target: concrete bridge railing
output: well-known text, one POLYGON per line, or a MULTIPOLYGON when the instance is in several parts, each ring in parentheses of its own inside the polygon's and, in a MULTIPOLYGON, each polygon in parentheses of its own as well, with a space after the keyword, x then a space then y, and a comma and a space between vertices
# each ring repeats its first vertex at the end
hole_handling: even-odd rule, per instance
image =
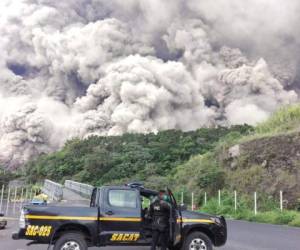
POLYGON ((91 195, 94 188, 94 187, 88 184, 86 184, 70 180, 66 180, 64 186, 69 189, 76 192, 77 193, 81 195, 89 198, 91 195))
POLYGON ((42 192, 48 195, 50 199, 58 201, 62 200, 63 196, 63 185, 60 184, 47 179, 44 181, 44 185, 42 189, 42 192))

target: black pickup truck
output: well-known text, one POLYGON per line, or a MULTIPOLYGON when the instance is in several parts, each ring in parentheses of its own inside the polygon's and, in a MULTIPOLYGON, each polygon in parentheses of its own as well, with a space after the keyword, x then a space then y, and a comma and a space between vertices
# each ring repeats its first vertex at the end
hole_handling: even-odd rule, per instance
MULTIPOLYGON (((106 186, 99 188, 93 190, 90 202, 90 207, 36 206, 24 206, 21 212, 20 221, 20 230, 12 235, 12 239, 27 239, 32 241, 31 243, 45 244, 54 245, 54 250, 85 250, 91 246, 98 246, 98 247, 111 245, 120 246, 147 246, 151 244, 151 222, 147 215, 148 209, 150 202, 158 193, 152 190, 146 189, 142 186, 138 185, 127 185, 123 186, 106 186)), ((211 250, 215 246, 220 246, 225 244, 227 237, 227 228, 225 218, 196 212, 188 211, 177 205, 176 201, 170 190, 168 190, 173 208, 170 223, 169 250, 194 250, 198 249, 205 250, 211 250)))

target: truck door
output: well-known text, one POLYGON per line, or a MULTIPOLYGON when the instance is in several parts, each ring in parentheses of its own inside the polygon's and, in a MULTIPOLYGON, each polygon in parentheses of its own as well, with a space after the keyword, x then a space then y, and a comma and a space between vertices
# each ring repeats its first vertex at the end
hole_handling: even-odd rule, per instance
POLYGON ((100 242, 105 242, 105 244, 110 245, 117 244, 136 243, 140 240, 141 222, 141 207, 140 194, 138 190, 129 188, 112 188, 110 187, 104 190, 102 197, 99 199, 101 200, 100 207, 100 215, 99 219, 100 223, 100 242))
POLYGON ((178 244, 180 242, 181 238, 182 219, 180 208, 178 208, 176 200, 173 194, 170 189, 167 189, 167 193, 168 193, 171 199, 172 209, 173 207, 171 214, 172 219, 170 221, 170 239, 171 243, 173 246, 178 244))

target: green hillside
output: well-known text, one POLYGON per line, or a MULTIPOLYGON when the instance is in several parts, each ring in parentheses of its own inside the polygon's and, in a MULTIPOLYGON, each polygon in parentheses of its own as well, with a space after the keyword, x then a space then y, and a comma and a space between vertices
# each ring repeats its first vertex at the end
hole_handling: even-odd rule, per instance
POLYGON ((245 125, 228 128, 221 127, 217 128, 203 128, 196 131, 184 132, 172 130, 168 131, 163 131, 156 134, 126 134, 122 136, 110 136, 106 137, 92 136, 84 140, 75 139, 67 142, 62 150, 48 155, 43 155, 26 165, 26 176, 30 182, 35 182, 47 178, 61 182, 65 179, 71 179, 96 185, 101 185, 111 183, 124 183, 128 181, 137 180, 143 181, 152 186, 157 187, 162 185, 166 185, 166 181, 170 180, 169 176, 173 176, 177 170, 176 167, 184 163, 189 160, 191 156, 207 153, 213 149, 220 139, 232 134, 239 135, 248 135, 253 129, 249 126, 245 125))

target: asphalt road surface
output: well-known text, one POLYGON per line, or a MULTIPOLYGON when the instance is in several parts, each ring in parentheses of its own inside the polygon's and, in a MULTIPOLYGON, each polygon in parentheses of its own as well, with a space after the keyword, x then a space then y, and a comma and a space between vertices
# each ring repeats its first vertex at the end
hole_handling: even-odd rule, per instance
MULTIPOLYGON (((222 250, 300 250, 300 228, 262 224, 239 221, 228 221, 228 228, 229 232, 227 244, 220 248, 215 248, 222 250)), ((10 221, 6 230, 0 230, 0 250, 46 250, 48 246, 42 245, 25 246, 28 241, 21 240, 17 241, 12 240, 11 237, 12 232, 16 230, 18 226, 17 221, 10 221)), ((100 249, 107 250, 148 250, 150 247, 106 247, 100 249)), ((91 250, 95 250, 100 248, 90 248, 91 250)))

